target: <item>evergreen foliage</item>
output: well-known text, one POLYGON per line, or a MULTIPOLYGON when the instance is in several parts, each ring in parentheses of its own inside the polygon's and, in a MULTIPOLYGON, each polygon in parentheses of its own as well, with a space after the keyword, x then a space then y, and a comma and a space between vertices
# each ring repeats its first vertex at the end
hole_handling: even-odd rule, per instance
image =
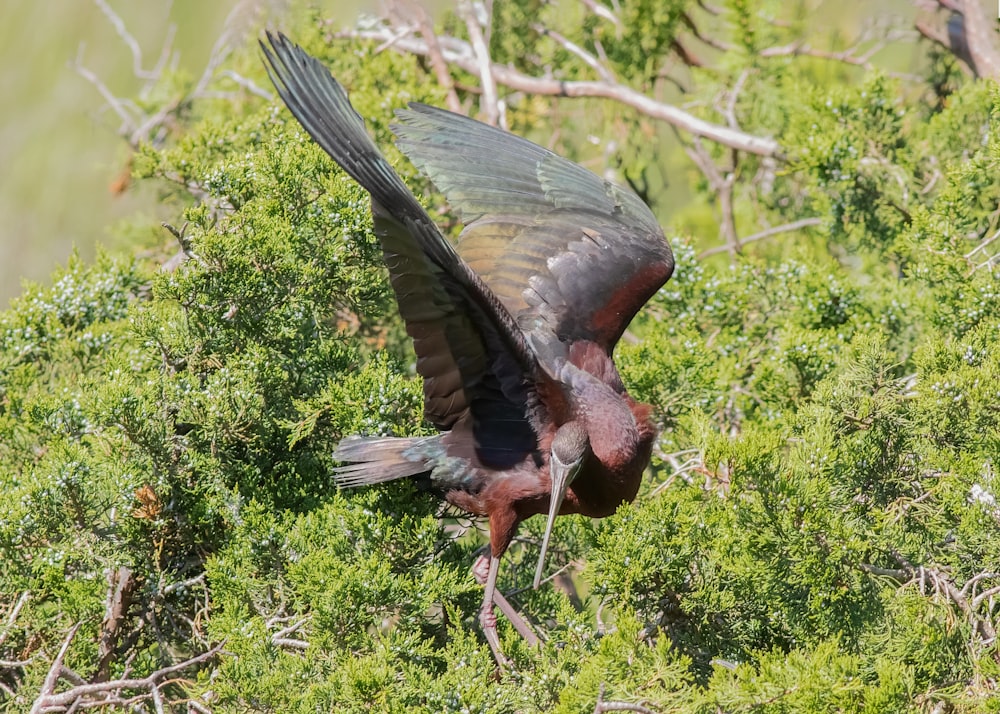
MULTIPOLYGON (((995 711, 1000 661, 995 600, 1000 582, 1000 288, 992 258, 1000 190, 1000 94, 990 82, 969 81, 937 101, 878 73, 830 76, 805 56, 766 60, 754 53, 775 38, 763 2, 731 2, 717 30, 737 49, 700 87, 706 98, 749 72, 736 111, 745 130, 776 135, 788 159, 765 192, 750 179, 768 168, 756 157, 742 158, 738 220, 782 222, 820 215, 822 224, 764 241, 733 260, 696 257, 716 236, 691 230, 711 189, 691 174, 695 204, 673 220, 676 275, 637 319, 615 356, 632 395, 653 405, 663 429, 646 484, 636 501, 606 520, 558 519, 548 568, 567 572, 538 591, 529 590, 542 522, 527 521, 500 574, 500 587, 545 637, 532 651, 501 618, 502 643, 517 667, 500 675, 475 623, 481 590, 468 570, 485 538, 479 529, 409 483, 339 493, 330 479, 332 446, 345 434, 426 434, 420 388, 371 228, 367 198, 273 101, 205 101, 188 116, 168 149, 146 148, 135 157, 136 173, 177 204, 185 261, 161 271, 162 257, 102 255, 91 265, 73 259, 47 286, 31 285, 0 320, 0 709, 28 711, 71 627, 80 622, 62 664, 85 678, 141 677, 224 643, 223 652, 175 675, 156 691, 179 711, 292 711, 590 712, 601 697, 676 712, 995 711)), ((391 110, 415 99, 441 105, 444 91, 417 58, 329 37, 318 13, 296 14, 289 33, 341 77, 381 146, 390 147, 391 110)), ((600 42, 618 76, 644 90, 694 2, 622 1, 623 34, 591 15, 566 35, 588 49, 600 42)), ((568 77, 585 75, 578 59, 528 31, 494 34, 494 56, 557 61, 568 77)), ((519 0, 496 5, 498 28, 553 21, 551 5, 519 0)), ((524 133, 545 132, 546 103, 533 98, 509 107, 513 126, 524 133)), ((446 225, 455 219, 393 149, 387 155, 446 225)), ((263 87, 264 70, 251 45, 228 62, 263 87)), ((617 158, 625 175, 638 175, 629 158, 648 136, 632 133, 617 158)), ((667 159, 647 146, 646 163, 667 159)))

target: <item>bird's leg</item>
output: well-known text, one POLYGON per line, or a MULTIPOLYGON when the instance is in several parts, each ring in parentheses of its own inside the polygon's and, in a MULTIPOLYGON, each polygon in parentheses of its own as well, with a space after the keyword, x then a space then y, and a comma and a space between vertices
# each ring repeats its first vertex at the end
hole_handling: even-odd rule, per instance
MULTIPOLYGON (((539 638, 526 621, 514 608, 500 591, 495 588, 494 582, 493 602, 501 611, 530 646, 536 646, 539 642, 539 638)), ((478 583, 485 586, 488 581, 488 575, 493 559, 484 555, 479 558, 472 569, 478 583)), ((484 597, 484 605, 486 601, 484 597)))
MULTIPOLYGON (((481 627, 493 654, 501 669, 510 666, 510 662, 501 651, 496 624, 496 616, 494 612, 494 600, 496 592, 496 582, 500 559, 491 555, 485 582, 485 589, 484 598, 479 617, 481 627)), ((482 576, 482 564, 487 556, 482 556, 473 567, 473 571, 478 581, 482 576)))
POLYGON ((511 661, 501 652, 494 605, 498 605, 504 614, 523 638, 532 646, 538 645, 538 638, 525 621, 514 609, 502 594, 495 588, 499 568, 500 558, 491 555, 488 559, 485 555, 479 558, 473 567, 473 573, 479 583, 484 585, 484 598, 480 613, 480 625, 498 665, 502 668, 511 666, 511 661))

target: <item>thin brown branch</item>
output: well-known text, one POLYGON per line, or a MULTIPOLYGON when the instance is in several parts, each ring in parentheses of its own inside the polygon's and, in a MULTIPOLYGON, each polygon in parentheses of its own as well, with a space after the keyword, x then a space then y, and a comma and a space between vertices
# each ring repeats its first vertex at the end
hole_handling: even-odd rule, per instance
MULTIPOLYGON (((741 239, 741 245, 761 240, 783 233, 821 224, 824 219, 817 217, 811 217, 769 228, 741 239)), ((722 245, 704 251, 697 256, 699 260, 730 250, 730 246, 726 245, 722 245)))
POLYGON ((689 14, 685 12, 681 14, 681 21, 698 41, 721 51, 732 51, 733 45, 705 35, 701 32, 697 25, 689 14))
POLYGON ((997 35, 995 21, 985 13, 980 0, 960 0, 962 19, 962 27, 971 60, 971 64, 978 77, 1000 78, 1000 50, 997 46, 997 35))
MULTIPOLYGON (((531 94, 579 98, 584 97, 609 99, 630 107, 651 118, 662 120, 683 131, 714 141, 731 148, 757 155, 778 157, 782 155, 780 145, 773 138, 757 136, 705 121, 673 105, 657 101, 625 85, 600 81, 563 81, 549 77, 531 77, 505 65, 492 64, 491 75, 497 83, 514 90, 531 94)), ((452 64, 475 75, 479 70, 478 63, 468 43, 453 38, 439 37, 444 56, 452 64)), ((397 50, 426 56, 429 48, 423 40, 410 37, 399 40, 395 46, 397 50)), ((381 41, 391 34, 389 27, 375 30, 350 31, 340 36, 381 41)))
POLYGON ((427 43, 429 59, 439 84, 446 89, 446 103, 449 110, 461 114, 461 104, 452 78, 448 69, 448 65, 443 55, 435 33, 432 21, 420 2, 415 1, 407 3, 408 10, 415 20, 419 33, 427 43))
POLYGON ((132 570, 126 566, 122 566, 115 570, 108 570, 108 593, 105 605, 105 614, 102 624, 98 647, 99 659, 94 681, 105 681, 109 678, 111 665, 117 650, 119 632, 128 612, 137 583, 132 570))
POLYGON ((689 67, 702 67, 706 65, 688 48, 676 38, 671 41, 671 49, 676 53, 683 63, 689 67))

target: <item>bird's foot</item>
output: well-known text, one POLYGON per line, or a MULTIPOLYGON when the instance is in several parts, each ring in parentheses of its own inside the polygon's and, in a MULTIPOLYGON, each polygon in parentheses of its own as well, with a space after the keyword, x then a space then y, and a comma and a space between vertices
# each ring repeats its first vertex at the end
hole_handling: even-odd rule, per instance
POLYGON ((490 557, 484 554, 478 557, 472 567, 472 572, 477 583, 483 586, 486 584, 489 576, 490 564, 490 557))
POLYGON ((508 670, 513 668, 513 663, 503 653, 500 647, 500 643, 497 628, 497 622, 496 617, 493 611, 492 602, 488 606, 484 605, 479 618, 481 627, 495 659, 501 671, 508 670))

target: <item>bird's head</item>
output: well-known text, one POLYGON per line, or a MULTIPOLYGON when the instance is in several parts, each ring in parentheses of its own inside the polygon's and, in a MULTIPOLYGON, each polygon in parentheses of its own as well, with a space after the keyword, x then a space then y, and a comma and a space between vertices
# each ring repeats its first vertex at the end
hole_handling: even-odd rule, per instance
POLYGON ((578 421, 571 421, 560 426, 552 442, 549 464, 551 484, 550 507, 533 585, 537 589, 540 583, 546 554, 555 518, 558 514, 567 489, 579 473, 589 447, 589 437, 583 425, 578 421))

